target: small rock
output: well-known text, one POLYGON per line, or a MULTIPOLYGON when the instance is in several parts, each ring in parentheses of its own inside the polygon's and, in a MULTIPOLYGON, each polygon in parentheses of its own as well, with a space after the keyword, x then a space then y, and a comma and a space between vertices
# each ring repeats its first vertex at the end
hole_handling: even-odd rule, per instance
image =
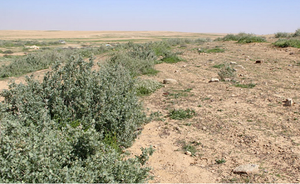
POLYGON ((246 69, 241 65, 237 65, 236 67, 238 67, 242 69, 246 69))
POLYGON ((229 78, 225 78, 224 81, 229 82, 232 80, 229 78))
POLYGON ((260 64, 264 62, 262 60, 258 60, 254 63, 256 64, 260 64))
POLYGON ((284 102, 284 106, 290 106, 294 105, 294 103, 292 99, 289 98, 284 101, 282 102, 284 102))
POLYGON ((193 154, 189 151, 186 151, 185 154, 191 156, 193 154))
POLYGON ((219 82, 219 79, 217 78, 213 78, 208 82, 219 82))
POLYGON ((187 65, 184 65, 181 67, 186 68, 187 65))
POLYGON ((202 128, 202 130, 206 130, 207 129, 204 125, 202 128))
POLYGON ((252 164, 248 164, 246 165, 241 165, 237 167, 233 170, 233 173, 238 174, 249 174, 258 172, 259 166, 260 165, 252 164))
POLYGON ((177 84, 177 81, 174 79, 164 79, 163 82, 163 84, 177 84))
POLYGON ((238 64, 235 62, 230 62, 231 66, 232 65, 238 64))
POLYGON ((295 52, 290 52, 289 55, 293 55, 294 53, 295 52))
POLYGON ((175 70, 174 73, 179 73, 179 70, 175 70))

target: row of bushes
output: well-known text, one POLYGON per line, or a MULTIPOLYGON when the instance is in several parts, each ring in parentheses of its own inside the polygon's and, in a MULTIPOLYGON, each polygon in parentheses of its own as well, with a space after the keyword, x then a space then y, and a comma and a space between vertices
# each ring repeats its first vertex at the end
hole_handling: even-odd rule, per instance
POLYGON ((136 81, 127 69, 121 65, 106 64, 101 66, 99 71, 92 71, 93 61, 84 62, 82 58, 73 57, 65 63, 57 62, 45 76, 41 83, 27 76, 26 85, 11 83, 8 90, 4 90, 1 94, 5 99, 0 105, 1 110, 0 117, 1 130, 0 145, 0 182, 36 182, 41 183, 68 182, 123 183, 146 182, 149 178, 150 168, 143 166, 153 152, 152 148, 142 148, 142 154, 126 160, 120 149, 121 146, 129 147, 139 132, 139 127, 143 125, 147 120, 142 107, 137 98, 136 81))
POLYGON ((56 41, 51 41, 47 42, 43 41, 31 41, 15 40, 0 40, 0 47, 20 47, 36 45, 37 46, 43 46, 58 45, 62 45, 62 42, 56 41))
POLYGON ((242 33, 238 33, 240 34, 228 34, 222 38, 218 38, 214 41, 237 41, 239 43, 245 43, 262 42, 266 42, 266 38, 265 37, 257 36, 254 34, 242 33))
POLYGON ((0 78, 12 77, 13 76, 18 76, 39 70, 46 69, 53 64, 58 60, 63 61, 67 60, 71 55, 80 55, 87 58, 99 54, 112 50, 112 48, 106 47, 102 46, 104 47, 87 48, 81 49, 62 49, 48 50, 44 50, 36 52, 29 53, 29 54, 22 57, 17 58, 9 64, 7 65, 3 65, 0 69, 0 78))

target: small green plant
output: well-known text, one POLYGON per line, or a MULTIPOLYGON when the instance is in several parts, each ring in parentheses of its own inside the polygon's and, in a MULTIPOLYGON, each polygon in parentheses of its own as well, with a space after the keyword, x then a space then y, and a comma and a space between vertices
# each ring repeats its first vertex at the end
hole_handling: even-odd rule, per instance
POLYGON ((236 75, 236 71, 231 65, 227 64, 225 64, 220 70, 218 73, 219 76, 221 80, 225 80, 227 78, 233 79, 236 75))
POLYGON ((193 155, 191 156, 195 156, 195 154, 197 151, 197 150, 194 145, 190 144, 186 144, 186 142, 183 147, 183 149, 185 152, 188 151, 193 155))
POLYGON ((167 54, 167 55, 163 57, 164 58, 160 60, 166 63, 176 63, 180 61, 182 61, 182 59, 180 59, 177 55, 173 54, 167 54))
POLYGON ((187 110, 181 109, 177 109, 179 110, 173 109, 175 110, 171 110, 169 113, 169 117, 172 119, 180 120, 184 119, 188 119, 191 118, 196 114, 194 110, 190 109, 185 109, 187 110))
POLYGON ((233 85, 236 87, 247 88, 253 88, 257 85, 256 84, 250 83, 248 84, 237 84, 233 85))
POLYGON ((211 67, 215 68, 219 68, 218 69, 225 67, 225 64, 218 64, 211 67))
POLYGON ((226 162, 227 161, 223 158, 221 159, 217 159, 215 160, 217 164, 222 164, 226 162))
POLYGON ((214 47, 216 48, 209 49, 204 52, 209 53, 220 53, 225 52, 225 49, 220 48, 218 47, 214 47))
POLYGON ((138 78, 136 84, 137 91, 137 95, 141 96, 146 95, 148 95, 154 92, 158 89, 162 87, 163 85, 157 81, 155 80, 146 79, 142 79, 138 78))
POLYGON ((154 112, 150 114, 150 119, 156 121, 164 121, 163 117, 162 119, 163 114, 159 111, 155 112, 154 112))

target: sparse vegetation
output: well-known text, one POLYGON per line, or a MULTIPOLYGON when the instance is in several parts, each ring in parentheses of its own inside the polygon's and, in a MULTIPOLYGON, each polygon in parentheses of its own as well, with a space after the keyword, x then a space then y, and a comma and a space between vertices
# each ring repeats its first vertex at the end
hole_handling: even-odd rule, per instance
POLYGON ((236 72, 234 68, 230 65, 228 64, 224 64, 224 66, 222 67, 218 73, 219 76, 221 80, 225 80, 227 78, 232 79, 236 76, 236 72))
POLYGON ((169 113, 169 117, 172 119, 180 120, 192 118, 196 113, 195 112, 193 109, 189 109, 189 108, 185 110, 184 109, 180 109, 176 110, 176 109, 170 111, 169 113))
POLYGON ((221 159, 217 159, 215 160, 217 164, 222 164, 226 162, 227 161, 223 158, 221 159))
POLYGON ((148 95, 154 92, 158 89, 162 87, 163 85, 160 83, 154 80, 149 80, 151 79, 146 80, 141 79, 137 79, 136 87, 137 89, 137 95, 143 96, 144 95, 148 95))
POLYGON ((256 84, 250 83, 248 84, 237 84, 233 85, 236 87, 247 88, 253 88, 257 85, 256 84))

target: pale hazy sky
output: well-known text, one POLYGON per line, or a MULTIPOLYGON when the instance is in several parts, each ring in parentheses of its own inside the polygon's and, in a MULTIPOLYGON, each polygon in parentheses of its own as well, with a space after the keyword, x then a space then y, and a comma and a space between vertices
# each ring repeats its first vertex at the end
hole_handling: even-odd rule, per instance
POLYGON ((236 33, 243 32, 259 34, 270 34, 278 32, 293 32, 300 27, 300 0, 0 0, 0 30, 56 30, 109 31, 173 31, 188 32, 211 33, 236 33))

